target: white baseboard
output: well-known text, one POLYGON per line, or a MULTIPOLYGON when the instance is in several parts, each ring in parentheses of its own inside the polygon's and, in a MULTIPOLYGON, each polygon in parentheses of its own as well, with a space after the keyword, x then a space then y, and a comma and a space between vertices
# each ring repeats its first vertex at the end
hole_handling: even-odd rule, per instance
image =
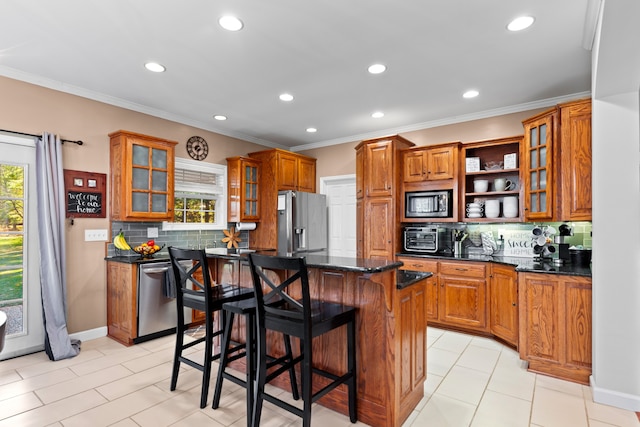
POLYGON ((640 396, 619 392, 618 391, 605 389, 597 386, 593 377, 594 376, 590 376, 590 383, 592 390, 593 398, 596 403, 604 404, 636 412, 640 412, 640 396))
POLYGON ((81 341, 87 341, 103 337, 107 335, 108 330, 106 326, 90 330, 74 333, 69 335, 71 339, 78 339, 81 341))

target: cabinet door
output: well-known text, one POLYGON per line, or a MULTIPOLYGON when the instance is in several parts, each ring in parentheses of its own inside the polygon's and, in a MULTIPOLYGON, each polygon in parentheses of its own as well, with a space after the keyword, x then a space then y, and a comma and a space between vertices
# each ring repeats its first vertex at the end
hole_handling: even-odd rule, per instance
POLYGON ((310 192, 316 192, 316 161, 304 158, 298 158, 298 181, 297 185, 299 191, 310 192))
POLYGON ((438 279, 438 275, 434 274, 434 275, 427 279, 426 294, 426 306, 425 310, 427 319, 431 321, 437 321, 439 313, 438 306, 439 308, 439 294, 438 279))
POLYGON ((446 276, 441 275, 439 281, 441 289, 440 316, 440 320, 448 324, 455 326, 461 326, 481 330, 486 330, 486 281, 482 279, 446 276))
POLYGON ((243 160, 241 164, 242 177, 241 192, 241 210, 240 221, 255 221, 259 220, 260 213, 259 210, 259 173, 258 164, 255 162, 243 160))
POLYGON ((400 359, 402 360, 400 374, 400 395, 401 399, 409 397, 417 387, 422 387, 426 374, 426 338, 427 320, 425 314, 426 293, 425 291, 426 281, 422 281, 399 291, 399 301, 400 333, 400 359))
POLYGON ((417 151, 405 151, 402 156, 403 160, 403 182, 419 182, 424 180, 427 173, 427 163, 425 150, 419 150, 417 151))
POLYGON ((129 346, 137 336, 136 313, 136 306, 137 268, 135 264, 130 264, 114 262, 107 262, 107 314, 108 332, 109 336, 129 346))
POLYGON ((490 329, 492 334, 501 338, 512 345, 517 346, 518 339, 517 274, 514 267, 493 264, 491 265, 490 286, 490 329))
POLYGON ((282 152, 277 152, 277 162, 278 190, 297 190, 298 176, 298 169, 297 156, 294 154, 290 154, 282 152))
POLYGON ((554 184, 553 162, 555 127, 557 114, 554 112, 525 124, 525 134, 523 146, 525 195, 525 214, 527 220, 537 220, 552 219, 553 212, 554 184))
POLYGON ((427 165, 427 179, 430 180, 454 179, 454 147, 443 147, 439 148, 429 149, 427 153, 428 154, 427 165))
POLYGON ((365 200, 364 211, 364 258, 385 259, 391 260, 394 259, 393 237, 394 227, 393 221, 394 215, 394 203, 392 197, 381 197, 377 198, 369 198, 365 200))
POLYGON ((591 100, 587 100, 561 107, 561 146, 560 150, 561 160, 560 178, 562 183, 560 193, 559 220, 566 221, 592 221, 592 183, 591 179, 592 171, 591 116, 591 100))
POLYGON ((364 203, 363 199, 357 199, 356 204, 356 214, 357 220, 356 229, 356 241, 357 239, 356 256, 358 258, 364 258, 364 220, 365 222, 364 213, 364 203))
POLYGON ((393 187, 392 185, 394 173, 393 162, 393 146, 391 141, 383 141, 375 143, 367 144, 365 148, 366 152, 364 162, 365 172, 366 196, 373 197, 389 196, 393 195, 393 187))
POLYGON ((169 157, 173 151, 163 147, 155 147, 154 145, 139 141, 131 141, 131 194, 130 215, 147 218, 165 218, 170 210, 170 204, 174 200, 169 180, 170 176, 169 157))
POLYGON ((591 279, 572 278, 573 280, 567 281, 564 296, 564 305, 566 308, 566 331, 564 339, 565 356, 564 361, 570 369, 572 368, 586 370, 590 372, 592 364, 592 300, 591 279))

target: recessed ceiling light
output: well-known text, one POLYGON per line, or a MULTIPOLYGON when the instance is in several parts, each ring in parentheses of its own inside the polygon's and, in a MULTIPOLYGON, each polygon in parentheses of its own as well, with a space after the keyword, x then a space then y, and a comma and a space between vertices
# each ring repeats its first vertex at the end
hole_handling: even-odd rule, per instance
POLYGON ((463 97, 468 99, 477 97, 479 94, 480 93, 476 90, 469 90, 463 94, 463 97))
POLYGON ((243 22, 235 16, 228 15, 221 17, 218 21, 221 27, 229 31, 238 31, 243 28, 243 22))
POLYGON ((314 133, 317 132, 317 129, 313 127, 310 127, 306 129, 306 132, 310 133, 314 133))
POLYGON ((145 63, 145 68, 150 71, 159 73, 162 72, 166 71, 166 68, 162 65, 158 63, 152 62, 147 62, 149 63, 145 63))
POLYGON ((213 116, 215 120, 223 121, 228 119, 227 118, 227 117, 223 115, 215 115, 213 116))
POLYGON ((379 74, 384 72, 385 70, 386 72, 386 66, 382 64, 374 64, 370 66, 369 65, 368 72, 372 74, 379 74))
POLYGON ((374 118, 380 118, 384 117, 384 113, 379 111, 378 112, 374 112, 371 116, 374 118))
POLYGON ((279 96, 280 101, 281 100, 287 102, 291 101, 294 99, 292 95, 287 93, 284 93, 279 96))
POLYGON ((507 29, 511 31, 520 31, 525 29, 531 26, 535 19, 530 16, 522 16, 513 20, 508 24, 507 29))

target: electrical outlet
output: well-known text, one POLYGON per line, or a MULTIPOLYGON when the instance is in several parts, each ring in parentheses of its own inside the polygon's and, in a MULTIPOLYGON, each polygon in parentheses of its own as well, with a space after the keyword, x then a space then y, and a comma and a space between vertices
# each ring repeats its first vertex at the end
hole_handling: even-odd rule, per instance
POLYGON ((158 228, 156 227, 148 227, 147 230, 147 237, 150 238, 157 238, 158 236, 158 228))
POLYGON ((85 229, 85 241, 105 241, 109 240, 108 235, 108 230, 106 229, 85 229))

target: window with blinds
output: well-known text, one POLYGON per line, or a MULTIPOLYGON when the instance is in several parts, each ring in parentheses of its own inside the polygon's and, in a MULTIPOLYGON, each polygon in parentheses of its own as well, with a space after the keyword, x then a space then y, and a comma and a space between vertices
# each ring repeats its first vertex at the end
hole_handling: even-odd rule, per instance
POLYGON ((174 180, 174 219, 172 223, 165 222, 162 229, 226 229, 226 205, 227 201, 226 188, 226 166, 212 164, 176 158, 174 180))

